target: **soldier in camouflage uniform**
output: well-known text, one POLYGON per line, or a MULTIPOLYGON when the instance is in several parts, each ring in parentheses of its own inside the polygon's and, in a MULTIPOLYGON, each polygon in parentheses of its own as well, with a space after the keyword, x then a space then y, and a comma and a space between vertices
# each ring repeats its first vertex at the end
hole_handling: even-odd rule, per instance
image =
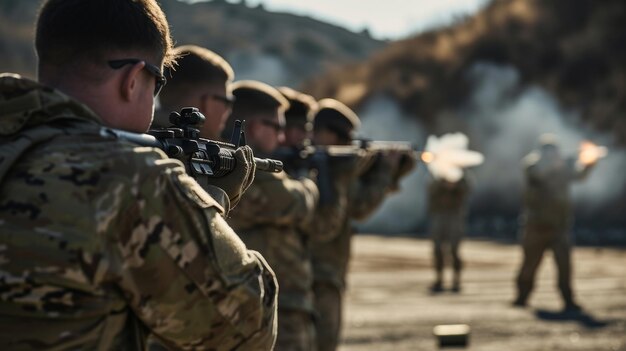
POLYGON ((159 97, 161 105, 160 111, 156 114, 153 127, 169 127, 169 113, 190 106, 197 107, 206 119, 200 131, 201 137, 213 140, 218 140, 232 109, 233 98, 230 92, 230 85, 234 78, 234 73, 232 68, 222 57, 207 49, 193 45, 186 45, 174 48, 174 54, 178 56, 175 69, 166 70, 165 74, 168 79, 168 83, 163 89, 159 97))
MULTIPOLYGON (((200 136, 212 140, 220 140, 220 135, 230 114, 234 99, 230 93, 230 85, 235 77, 231 66, 221 57, 208 49, 193 45, 185 45, 174 48, 173 55, 177 57, 175 69, 166 67, 165 75, 168 79, 168 84, 164 86, 159 96, 161 108, 157 111, 151 127, 156 129, 170 127, 169 116, 172 111, 179 111, 185 107, 196 107, 206 118, 200 129, 200 136)), ((207 184, 207 178, 198 178, 198 183, 227 210, 236 205, 240 197, 230 198, 215 190, 214 186, 216 179, 211 180, 212 184, 207 184)), ((249 185, 255 176, 253 171, 249 178, 244 183, 249 185)))
POLYGON ((525 157, 523 161, 526 178, 526 187, 524 201, 523 226, 523 237, 522 242, 524 257, 517 279, 517 297, 514 302, 514 306, 525 306, 533 288, 535 275, 546 249, 552 249, 558 272, 558 286, 562 296, 566 310, 580 310, 579 306, 575 301, 571 287, 571 264, 569 232, 571 221, 571 202, 569 194, 570 185, 573 181, 582 179, 587 176, 594 164, 584 165, 573 158, 563 158, 560 154, 556 138, 552 135, 542 135, 541 140, 541 148, 525 157))
MULTIPOLYGON (((282 173, 259 173, 236 209, 232 211, 228 222, 237 232, 247 246, 261 252, 275 272, 280 287, 278 299, 278 336, 275 350, 302 351, 314 350, 314 329, 311 313, 313 309, 311 270, 304 232, 310 222, 317 202, 318 192, 314 182, 307 178, 293 179, 282 173)), ((284 113, 289 104, 277 90, 265 84, 254 81, 242 81, 233 83, 233 94, 236 98, 231 118, 235 119, 246 120, 245 132, 248 144, 252 147, 256 154, 269 155, 276 149, 283 137, 284 113)))
MULTIPOLYGON (((169 115, 172 111, 179 111, 185 107, 197 107, 206 119, 200 130, 200 136, 212 140, 218 140, 231 110, 233 99, 230 93, 230 85, 235 77, 231 66, 220 56, 210 50, 194 45, 185 45, 174 48, 173 53, 177 57, 175 69, 166 68, 164 73, 168 80, 168 84, 164 87, 159 95, 160 109, 156 112, 151 128, 165 128, 170 126, 169 115)), ((198 179, 199 184, 226 208, 234 207, 238 199, 231 202, 228 198, 216 194, 213 188, 202 179, 198 179)), ((157 351, 167 349, 156 338, 150 337, 148 341, 148 350, 157 351)))
POLYGON ((434 178, 429 185, 428 191, 429 201, 430 234, 433 241, 433 254, 436 279, 430 290, 437 292, 443 291, 443 273, 445 252, 449 253, 452 259, 453 276, 452 291, 460 292, 460 275, 462 267, 462 263, 459 253, 460 242, 465 233, 465 223, 467 212, 467 199, 469 192, 469 185, 466 171, 460 180, 452 182, 444 178, 434 178))
POLYGON ((313 115, 316 109, 317 102, 312 96, 302 93, 288 87, 279 87, 278 90, 288 101, 291 106, 285 112, 285 129, 284 133, 285 137, 281 144, 282 147, 295 148, 301 148, 310 144, 310 140, 312 136, 312 127, 313 115))
MULTIPOLYGON (((389 192, 398 188, 397 181, 414 167, 415 160, 407 160, 401 163, 399 153, 368 155, 359 162, 346 164, 342 173, 347 174, 348 178, 336 178, 336 195, 335 200, 343 210, 337 214, 338 224, 336 228, 312 244, 314 279, 315 307, 319 317, 316 326, 318 351, 336 350, 339 342, 344 293, 346 285, 346 277, 350 255, 350 243, 354 231, 351 225, 351 219, 363 219, 369 216, 380 204, 389 192)), ((361 125, 358 116, 347 107, 338 101, 331 99, 320 100, 314 119, 314 134, 313 141, 315 145, 352 145, 352 134, 361 125)), ((316 218, 315 222, 325 220, 322 218, 316 218)), ((335 167, 342 167, 339 163, 335 167)))
MULTIPOLYGON (((222 208, 186 174, 183 165, 156 149, 136 146, 109 136, 106 126, 142 133, 150 126, 154 98, 162 81, 160 66, 172 64, 171 41, 165 16, 154 0, 51 0, 44 3, 38 19, 36 40, 41 84, 13 75, 0 75, 0 325, 0 350, 56 349, 143 350, 146 334, 153 333, 166 344, 177 349, 271 349, 276 338, 276 286, 274 275, 261 255, 247 249, 221 216, 222 208)), ((237 156, 245 173, 247 159, 237 156)))

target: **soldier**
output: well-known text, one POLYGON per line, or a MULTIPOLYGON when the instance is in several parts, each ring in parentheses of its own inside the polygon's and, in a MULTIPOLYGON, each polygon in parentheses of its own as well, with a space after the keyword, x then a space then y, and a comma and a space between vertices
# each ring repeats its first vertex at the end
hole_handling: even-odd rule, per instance
POLYGON ((284 135, 286 136, 280 146, 294 148, 301 148, 309 144, 311 138, 313 114, 315 111, 317 103, 312 96, 302 93, 288 87, 281 87, 277 89, 288 100, 290 107, 285 112, 285 122, 286 120, 284 135))
MULTIPOLYGON (((247 246, 261 252, 275 272, 280 288, 278 300, 278 336, 276 344, 276 350, 298 351, 303 350, 314 350, 314 327, 312 318, 313 300, 311 291, 312 279, 311 269, 304 232, 310 222, 317 202, 318 193, 314 182, 307 178, 291 179, 284 173, 266 173, 257 175, 255 180, 242 199, 237 208, 232 211, 228 222, 235 229, 247 246)), ((246 121, 245 130, 247 141, 256 154, 269 155, 276 149, 284 137, 283 132, 285 123, 283 114, 289 104, 277 90, 263 83, 254 81, 242 81, 233 83, 233 94, 236 98, 231 118, 246 121)))
MULTIPOLYGON (((110 136, 108 128, 144 133, 151 123, 154 99, 165 82, 161 68, 173 64, 172 45, 167 20, 155 0, 49 0, 44 3, 38 16, 35 45, 39 59, 39 83, 13 75, 0 75, 0 325, 0 350, 53 349, 143 350, 146 335, 153 332, 163 343, 177 349, 271 349, 276 335, 276 301, 277 287, 274 275, 261 255, 247 249, 221 216, 222 208, 188 176, 180 161, 169 159, 158 149, 137 146, 110 136)), ((232 186, 223 188, 234 196, 254 168, 240 148, 232 186)))
MULTIPOLYGON (((343 173, 347 175, 347 179, 336 178, 335 186, 336 192, 335 200, 343 210, 337 215, 339 223, 334 231, 326 234, 323 240, 314 241, 312 245, 312 256, 313 260, 315 305, 318 316, 316 327, 318 351, 336 350, 339 342, 343 301, 350 251, 351 238, 354 232, 351 226, 351 219, 364 219, 374 211, 390 191, 398 188, 397 181, 415 166, 415 159, 401 160, 400 154, 392 152, 383 156, 382 154, 370 155, 360 160, 365 162, 348 163, 343 173)), ((318 145, 352 145, 353 134, 360 124, 358 116, 341 102, 331 99, 324 99, 318 102, 318 110, 314 118, 314 129, 313 144, 318 145)), ((314 222, 325 220, 318 217, 314 222)))
MULTIPOLYGON (((234 99, 230 93, 230 85, 235 77, 231 66, 220 56, 210 50, 194 45, 185 45, 174 48, 174 54, 178 58, 176 62, 176 68, 166 68, 165 76, 168 77, 168 83, 162 90, 159 96, 161 107, 157 112, 152 124, 153 128, 164 128, 170 126, 169 115, 172 111, 179 111, 185 107, 195 107, 207 118, 200 129, 200 136, 212 140, 219 140, 231 111, 234 99)), ((212 180, 213 184, 208 184, 206 179, 202 178, 197 181, 225 210, 225 214, 238 203, 240 196, 230 198, 215 190, 216 179, 212 180)), ((254 177, 254 172, 251 172, 249 182, 245 182, 248 186, 254 177)), ((239 194, 243 194, 245 187, 239 194)))
POLYGON ((207 49, 193 45, 186 45, 174 48, 174 54, 180 57, 177 61, 175 69, 166 70, 166 77, 168 77, 168 83, 162 91, 159 98, 161 105, 160 111, 155 118, 153 125, 157 127, 166 127, 170 125, 168 118, 171 111, 178 111, 185 106, 197 107, 202 114, 207 118, 200 131, 202 137, 213 140, 218 140, 231 111, 234 100, 230 91, 230 85, 234 78, 234 73, 231 67, 222 57, 207 49))
POLYGON ((566 310, 580 310, 580 306, 575 302, 571 287, 571 271, 570 242, 568 234, 571 222, 571 203, 569 193, 570 184, 574 181, 585 178, 595 163, 585 165, 572 158, 563 158, 560 154, 558 145, 554 135, 546 134, 541 137, 541 148, 525 157, 523 164, 525 168, 526 184, 523 219, 523 237, 522 242, 524 257, 517 279, 517 297, 514 301, 514 306, 525 306, 533 288, 535 274, 546 249, 552 249, 558 272, 558 286, 562 296, 566 310))
POLYGON ((452 259, 453 275, 452 291, 456 292, 460 291, 460 275, 462 267, 462 263, 459 253, 460 242, 465 233, 465 223, 467 211, 467 199, 469 192, 469 184, 466 171, 459 181, 451 181, 444 178, 434 177, 429 186, 429 213, 431 237, 433 241, 434 263, 436 279, 430 290, 434 292, 443 291, 443 276, 445 249, 450 255, 452 259))

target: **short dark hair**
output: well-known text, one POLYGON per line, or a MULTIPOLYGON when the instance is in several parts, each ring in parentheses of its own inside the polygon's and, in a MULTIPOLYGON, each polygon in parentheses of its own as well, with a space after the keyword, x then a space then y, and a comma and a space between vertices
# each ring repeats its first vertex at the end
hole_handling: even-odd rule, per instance
POLYGON ((235 101, 232 112, 233 117, 238 118, 241 116, 248 118, 253 116, 258 113, 270 113, 276 110, 280 111, 284 111, 289 107, 289 103, 281 94, 278 90, 264 83, 257 81, 246 80, 233 83, 232 88, 232 93, 235 97, 235 101))
POLYGON ((173 45, 167 21, 163 12, 155 0, 45 0, 40 10, 36 27, 35 45, 39 60, 39 68, 46 66, 60 67, 77 62, 101 63, 106 65, 106 60, 111 59, 110 52, 138 51, 143 52, 158 64, 162 61, 166 66, 170 66, 175 58, 172 52, 173 45))
POLYGON ((313 97, 307 94, 305 94, 288 87, 279 87, 278 90, 288 101, 290 106, 285 112, 286 127, 301 127, 306 129, 308 125, 312 125, 314 113, 316 113, 317 103, 313 97))
POLYGON ((360 120, 356 114, 348 107, 339 101, 332 99, 323 99, 319 101, 318 109, 314 117, 314 130, 326 129, 338 135, 343 140, 351 141, 354 130, 360 128, 360 120))
POLYGON ((161 102, 166 106, 175 106, 184 96, 188 95, 190 89, 195 89, 203 85, 224 85, 234 79, 234 73, 232 68, 226 60, 211 50, 194 45, 185 45, 174 48, 174 54, 177 58, 175 67, 169 68, 165 73, 168 83, 161 92, 160 97, 161 102))

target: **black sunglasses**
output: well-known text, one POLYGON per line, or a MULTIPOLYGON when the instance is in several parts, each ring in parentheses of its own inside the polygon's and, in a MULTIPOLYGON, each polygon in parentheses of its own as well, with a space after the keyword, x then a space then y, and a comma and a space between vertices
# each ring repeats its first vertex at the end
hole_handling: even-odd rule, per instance
POLYGON ((154 91, 154 96, 157 96, 163 87, 167 82, 166 78, 161 71, 160 68, 143 60, 131 58, 130 59, 126 59, 112 60, 108 61, 109 66, 114 69, 119 69, 128 64, 135 64, 143 61, 145 65, 144 68, 151 74, 156 78, 155 90, 154 91))
POLYGON ((223 103, 226 107, 231 108, 232 108, 235 103, 235 97, 233 96, 227 96, 216 94, 204 94, 203 96, 202 94, 202 99, 208 99, 206 98, 214 99, 223 103))
POLYGON ((272 128, 277 132, 283 131, 285 128, 284 126, 279 123, 272 121, 264 119, 260 119, 260 121, 262 124, 272 128))
POLYGON ((211 94, 210 97, 223 103, 224 103, 224 105, 228 107, 232 107, 234 105, 235 101, 235 97, 233 96, 225 96, 217 94, 211 94))

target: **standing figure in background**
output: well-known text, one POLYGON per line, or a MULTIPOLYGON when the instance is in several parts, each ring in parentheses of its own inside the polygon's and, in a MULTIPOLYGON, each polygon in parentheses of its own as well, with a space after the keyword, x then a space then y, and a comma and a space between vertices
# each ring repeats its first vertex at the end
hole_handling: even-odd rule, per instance
MULTIPOLYGON (((314 279, 315 306, 318 316, 316 323, 317 343, 319 351, 335 351, 339 343, 346 278, 351 251, 351 239, 354 232, 351 223, 351 219, 363 219, 371 215, 389 193, 399 188, 397 182, 414 167, 416 160, 407 155, 406 159, 402 159, 403 155, 393 152, 386 154, 370 154, 354 162, 345 162, 334 166, 345 167, 341 172, 333 171, 344 176, 335 178, 335 205, 328 208, 342 209, 339 213, 334 210, 333 221, 338 222, 335 228, 325 233, 319 232, 312 244, 314 279)), ((341 145, 346 146, 352 145, 354 131, 359 127, 360 121, 357 115, 341 102, 331 99, 322 99, 318 105, 318 110, 314 118, 314 145, 319 146, 341 145)), ((320 216, 318 211, 317 221, 327 221, 327 218, 320 216)))
POLYGON ((546 134, 542 136, 540 150, 533 152, 524 158, 523 163, 525 171, 526 184, 523 219, 523 236, 522 243, 524 255, 523 263, 517 277, 517 297, 513 304, 517 306, 525 306, 533 288, 535 275, 546 249, 552 249, 558 272, 558 286, 562 296, 565 310, 580 310, 580 306, 575 302, 571 286, 571 264, 569 231, 572 220, 571 214, 570 185, 573 181, 584 179, 596 162, 597 158, 588 162, 582 162, 576 158, 562 158, 555 136, 546 134))
POLYGON ((434 264, 436 275, 435 281, 431 287, 432 292, 443 292, 443 275, 446 253, 451 257, 453 270, 452 291, 459 292, 461 288, 461 279, 462 261, 459 254, 459 247, 462 239, 465 234, 465 225, 467 214, 467 200, 470 188, 466 171, 460 180, 449 180, 445 178, 434 177, 428 188, 430 228, 430 233, 433 243, 434 264))

